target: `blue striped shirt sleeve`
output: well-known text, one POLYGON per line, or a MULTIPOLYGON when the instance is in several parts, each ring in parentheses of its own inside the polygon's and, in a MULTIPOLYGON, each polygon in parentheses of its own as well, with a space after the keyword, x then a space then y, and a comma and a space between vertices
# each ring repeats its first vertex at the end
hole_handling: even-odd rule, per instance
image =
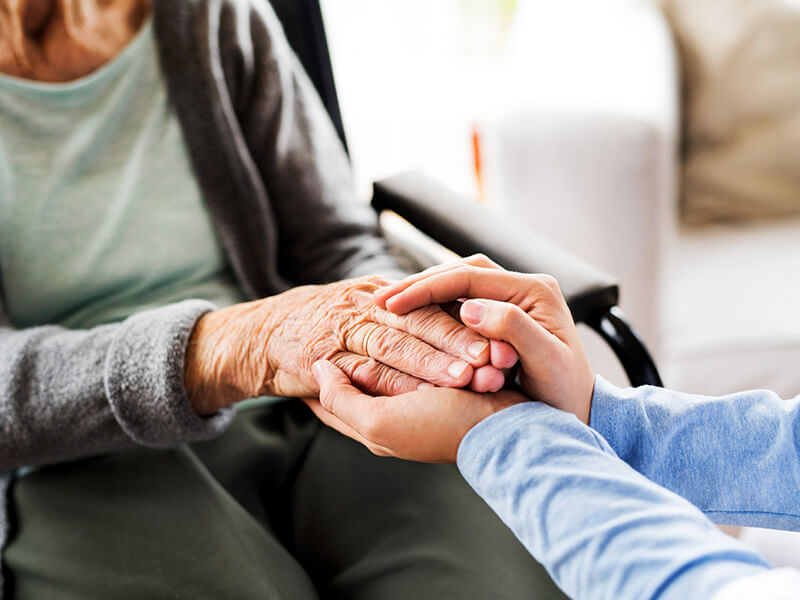
POLYGON ((717 398, 684 394, 653 387, 620 389, 598 376, 596 380, 590 425, 600 433, 621 459, 648 478, 692 502, 716 523, 793 530, 800 530, 800 397, 784 401, 774 393, 762 390, 750 391, 717 398))
POLYGON ((699 510, 680 497, 648 480, 622 461, 601 436, 571 415, 531 401, 507 409, 483 421, 466 435, 459 448, 458 465, 464 477, 514 533, 570 597, 617 600, 711 598, 729 582, 765 571, 769 565, 755 552, 719 531, 699 510))

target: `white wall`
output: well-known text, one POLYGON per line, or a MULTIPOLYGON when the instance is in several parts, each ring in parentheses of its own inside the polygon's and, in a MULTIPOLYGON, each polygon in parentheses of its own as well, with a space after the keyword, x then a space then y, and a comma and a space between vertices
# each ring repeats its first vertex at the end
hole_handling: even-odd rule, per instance
POLYGON ((373 180, 408 169, 422 169, 457 191, 473 196, 477 194, 471 146, 471 126, 483 109, 495 96, 492 77, 502 51, 501 24, 493 21, 495 3, 455 0, 323 0, 322 4, 346 132, 360 192, 366 196, 373 180))

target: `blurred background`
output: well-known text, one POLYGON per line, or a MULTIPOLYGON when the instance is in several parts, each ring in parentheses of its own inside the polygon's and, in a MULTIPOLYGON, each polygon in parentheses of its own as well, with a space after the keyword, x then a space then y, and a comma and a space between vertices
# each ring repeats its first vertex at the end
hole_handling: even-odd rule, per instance
POLYGON ((501 84, 500 72, 505 67, 510 37, 518 0, 380 0, 325 0, 322 4, 345 126, 360 192, 368 197, 373 181, 409 168, 423 170, 458 191, 475 197, 478 192, 474 177, 471 135, 483 113, 495 106, 501 84))
MULTIPOLYGON (((346 131, 360 195, 368 199, 373 181, 410 169, 422 170, 467 198, 508 214, 616 276, 621 282, 621 306, 639 330, 656 359, 666 385, 683 391, 715 395, 747 389, 770 388, 788 399, 800 392, 800 94, 800 0, 323 0, 322 4, 346 131)), ((747 529, 741 536, 764 550, 775 563, 800 566, 799 537, 747 529)), ((618 384, 626 381, 616 362, 587 329, 583 334, 595 369, 618 384)))

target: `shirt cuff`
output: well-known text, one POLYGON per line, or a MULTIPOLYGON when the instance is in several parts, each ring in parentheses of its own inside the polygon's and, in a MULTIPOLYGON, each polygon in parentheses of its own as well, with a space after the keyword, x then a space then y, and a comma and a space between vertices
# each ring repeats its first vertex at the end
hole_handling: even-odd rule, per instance
POLYGON ((120 332, 112 343, 106 358, 104 382, 111 409, 117 421, 128 436, 138 444, 160 448, 173 446, 178 443, 207 440, 220 434, 233 419, 234 409, 227 409, 203 418, 193 409, 184 388, 184 368, 186 349, 196 321, 204 314, 214 309, 214 305, 204 301, 190 300, 134 315, 122 323, 120 332))
POLYGON ((641 415, 643 408, 641 400, 637 397, 633 388, 620 388, 610 383, 598 374, 595 381, 589 425, 605 439, 618 456, 627 463, 639 439, 638 430, 633 424, 641 415))

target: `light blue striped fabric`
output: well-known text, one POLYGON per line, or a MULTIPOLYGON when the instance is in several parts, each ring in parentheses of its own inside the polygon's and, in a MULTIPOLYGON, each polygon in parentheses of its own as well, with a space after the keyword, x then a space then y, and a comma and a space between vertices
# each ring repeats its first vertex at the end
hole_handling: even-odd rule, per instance
POLYGON ((800 397, 785 401, 770 391, 755 390, 717 398, 683 394, 659 388, 645 386, 637 389, 621 389, 598 377, 596 381, 590 425, 603 436, 620 458, 650 479, 686 498, 701 509, 712 521, 722 524, 800 530, 800 397))
POLYGON ((768 392, 753 392, 717 399, 695 397, 653 388, 623 391, 598 377, 593 402, 592 430, 572 416, 535 401, 511 407, 485 420, 466 435, 459 450, 458 463, 463 475, 571 597, 625 600, 711 598, 727 583, 765 571, 770 567, 758 553, 720 532, 703 512, 682 497, 656 484, 662 483, 695 502, 716 521, 797 529, 800 522, 800 410, 797 400, 783 401, 768 392))

